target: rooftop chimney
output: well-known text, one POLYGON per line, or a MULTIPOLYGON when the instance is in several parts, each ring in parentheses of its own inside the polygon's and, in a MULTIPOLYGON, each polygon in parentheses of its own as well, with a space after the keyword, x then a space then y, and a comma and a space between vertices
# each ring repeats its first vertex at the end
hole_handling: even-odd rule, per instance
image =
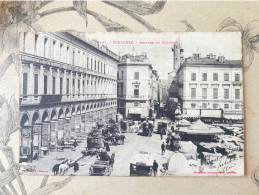
POLYGON ((224 63, 225 56, 224 58, 224 56, 220 56, 219 55, 218 60, 220 63, 224 63))

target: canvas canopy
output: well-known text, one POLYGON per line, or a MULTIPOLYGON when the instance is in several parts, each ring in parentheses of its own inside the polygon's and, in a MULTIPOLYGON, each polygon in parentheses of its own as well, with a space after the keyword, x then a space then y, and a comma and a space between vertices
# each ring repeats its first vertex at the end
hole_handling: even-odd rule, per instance
POLYGON ((191 124, 188 120, 184 119, 181 119, 179 122, 179 126, 189 126, 191 124))
POLYGON ((197 146, 195 145, 190 141, 181 141, 180 146, 179 152, 183 154, 186 158, 186 159, 190 160, 188 159, 197 159, 197 146))
POLYGON ((178 152, 176 153, 175 153, 169 158, 167 164, 168 162, 168 169, 167 174, 192 174, 193 172, 193 171, 187 160, 184 156, 184 155, 178 152))
POLYGON ((179 129, 180 132, 188 134, 199 135, 212 135, 224 133, 224 132, 221 128, 217 127, 213 127, 209 126, 204 123, 199 119, 198 120, 188 127, 183 127, 179 129))

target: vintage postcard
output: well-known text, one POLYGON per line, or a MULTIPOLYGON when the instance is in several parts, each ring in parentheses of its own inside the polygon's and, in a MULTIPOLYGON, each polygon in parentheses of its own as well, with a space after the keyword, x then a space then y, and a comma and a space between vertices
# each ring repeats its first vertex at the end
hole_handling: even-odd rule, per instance
POLYGON ((24 32, 19 34, 21 59, 20 96, 19 106, 21 121, 19 161, 20 173, 28 175, 58 175, 123 176, 173 176, 177 175, 204 176, 242 176, 244 172, 244 134, 242 54, 241 34, 237 32, 213 33, 95 33, 90 34, 69 32, 41 33, 24 32))
POLYGON ((259 189, 258 120, 259 113, 258 94, 259 34, 259 1, 173 1, 169 0, 139 1, 80 1, 38 0, 36 1, 0 1, 0 194, 105 194, 109 195, 122 194, 257 194, 259 189), (153 70, 148 73, 142 69, 142 64, 148 63, 153 70), (106 91, 112 90, 112 81, 116 83, 115 94, 106 91), (115 63, 115 73, 106 73, 115 63), (89 62, 87 69, 87 55, 92 61, 92 71, 89 62), (74 34, 70 32, 87 32, 93 34, 74 34), (184 32, 198 32, 188 37, 184 32), (99 178, 88 175, 111 175, 99 178), (139 66, 128 72, 135 62, 139 66), (155 79, 155 69, 159 80, 156 85, 155 79), (216 32, 212 39, 208 32, 216 32), (114 34, 120 32, 130 33, 126 35, 114 34), (241 75, 237 76, 240 69, 240 63, 242 67, 241 75), (124 145, 119 135, 124 135, 124 145), (142 78, 149 78, 149 84, 142 78), (235 32, 230 36, 226 32, 235 32), (139 34, 148 32, 156 34, 139 34), (148 167, 147 158, 151 161, 148 167), (148 174, 152 177, 141 177, 148 174), (114 53, 107 54, 108 50, 114 53))

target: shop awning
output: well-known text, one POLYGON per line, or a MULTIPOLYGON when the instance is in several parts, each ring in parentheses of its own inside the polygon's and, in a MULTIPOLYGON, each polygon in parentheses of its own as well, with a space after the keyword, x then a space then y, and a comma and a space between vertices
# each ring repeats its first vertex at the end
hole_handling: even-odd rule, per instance
POLYGON ((129 108, 129 109, 128 113, 131 114, 142 114, 142 108, 129 108))
POLYGON ((234 114, 236 115, 232 114, 224 114, 223 118, 224 117, 226 119, 238 120, 242 120, 243 119, 243 115, 242 114, 238 115, 234 114))
POLYGON ((199 118, 199 116, 197 115, 191 115, 186 114, 182 115, 179 115, 175 116, 175 118, 180 119, 194 118, 199 118))
POLYGON ((196 109, 190 109, 186 110, 186 113, 181 115, 176 115, 176 118, 180 119, 193 118, 198 118, 200 114, 200 110, 196 109))
POLYGON ((219 110, 201 110, 201 117, 212 118, 221 118, 221 112, 223 111, 219 110))

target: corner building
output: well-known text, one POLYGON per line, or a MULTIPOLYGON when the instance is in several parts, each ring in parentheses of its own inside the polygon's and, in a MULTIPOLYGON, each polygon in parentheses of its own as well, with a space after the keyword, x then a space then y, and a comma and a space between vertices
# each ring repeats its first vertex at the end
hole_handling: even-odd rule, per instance
POLYGON ((160 86, 159 88, 160 82, 157 72, 153 68, 146 54, 145 53, 140 55, 133 55, 127 54, 122 56, 118 65, 118 71, 117 75, 118 79, 118 111, 125 118, 136 120, 140 120, 149 117, 154 117, 155 114, 157 114, 157 104, 160 100, 159 94, 160 86))
POLYGON ((204 118, 216 118, 226 120, 243 120, 243 98, 242 75, 242 65, 241 60, 226 60, 224 56, 219 56, 216 59, 216 55, 210 54, 203 58, 202 59, 201 54, 193 54, 193 56, 186 59, 177 71, 178 87, 178 93, 180 102, 183 110, 183 114, 190 117, 202 115, 200 116, 204 118))
POLYGON ((20 162, 27 158, 31 160, 37 152, 39 156, 46 155, 52 150, 56 149, 62 139, 66 141, 84 137, 96 123, 102 124, 106 122, 110 119, 115 119, 117 111, 117 76, 118 56, 112 52, 107 47, 101 46, 96 40, 90 41, 83 35, 72 33, 28 33, 20 33, 21 67, 21 88, 20 97, 21 127, 20 162))

